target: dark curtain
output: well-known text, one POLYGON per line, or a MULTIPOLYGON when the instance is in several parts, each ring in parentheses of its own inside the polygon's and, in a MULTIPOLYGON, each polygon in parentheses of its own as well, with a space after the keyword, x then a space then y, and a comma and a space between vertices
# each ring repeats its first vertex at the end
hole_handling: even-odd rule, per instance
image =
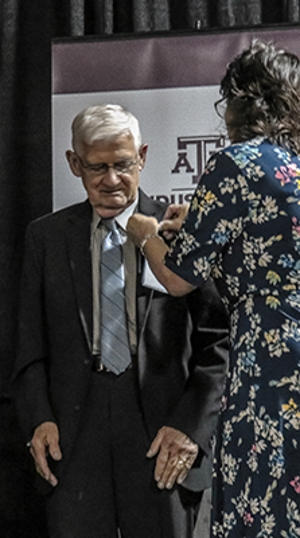
POLYGON ((35 494, 32 486, 33 466, 20 435, 10 396, 10 378, 14 362, 16 339, 16 325, 18 305, 18 291, 24 234, 27 224, 32 220, 52 210, 51 129, 51 38, 89 35, 100 36, 112 34, 187 30, 214 28, 247 27, 264 24, 298 23, 300 15, 300 0, 1 0, 0 7, 1 40, 0 93, 0 288, 0 420, 1 427, 0 448, 0 538, 44 538, 45 534, 42 502, 35 494))

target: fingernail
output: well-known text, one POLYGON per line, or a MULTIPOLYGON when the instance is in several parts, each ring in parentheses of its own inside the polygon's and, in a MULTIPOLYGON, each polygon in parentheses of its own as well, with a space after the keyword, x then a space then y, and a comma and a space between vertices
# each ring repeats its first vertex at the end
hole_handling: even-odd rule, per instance
POLYGON ((164 489, 164 484, 162 482, 158 482, 157 486, 158 486, 159 489, 164 489))

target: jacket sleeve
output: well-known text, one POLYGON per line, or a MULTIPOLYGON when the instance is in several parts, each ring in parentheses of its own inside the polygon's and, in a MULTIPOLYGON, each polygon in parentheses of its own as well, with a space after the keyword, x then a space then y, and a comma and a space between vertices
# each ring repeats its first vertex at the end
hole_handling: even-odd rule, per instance
POLYGON ((198 443, 201 449, 208 456, 210 452, 220 410, 228 365, 229 335, 229 319, 227 313, 213 282, 209 279, 202 288, 198 288, 188 296, 189 307, 193 325, 192 334, 192 355, 189 362, 189 374, 183 394, 172 414, 167 425, 185 432, 193 441, 198 443))
POLYGON ((46 365, 47 359, 47 346, 43 297, 42 257, 43 259, 42 243, 35 234, 35 227, 30 224, 26 237, 24 259, 21 282, 18 339, 18 352, 13 374, 12 385, 14 400, 21 427, 26 439, 30 439, 36 426, 45 421, 55 421, 48 398, 46 365))

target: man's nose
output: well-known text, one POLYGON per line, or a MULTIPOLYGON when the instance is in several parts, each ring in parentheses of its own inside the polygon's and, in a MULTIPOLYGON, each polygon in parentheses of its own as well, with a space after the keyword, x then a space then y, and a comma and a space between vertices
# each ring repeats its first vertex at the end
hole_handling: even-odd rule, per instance
POLYGON ((105 175, 105 180, 109 181, 110 182, 119 182, 119 175, 116 170, 115 170, 113 166, 109 166, 105 175))

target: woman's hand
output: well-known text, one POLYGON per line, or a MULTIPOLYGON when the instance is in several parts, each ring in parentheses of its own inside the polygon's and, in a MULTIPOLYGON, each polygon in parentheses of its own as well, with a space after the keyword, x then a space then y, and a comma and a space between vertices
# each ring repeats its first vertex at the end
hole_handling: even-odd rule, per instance
POLYGON ((180 229, 189 209, 189 204, 170 204, 167 209, 165 213, 164 217, 159 226, 159 231, 167 241, 173 239, 176 234, 180 229))
MULTIPOLYGON (((128 219, 127 228, 128 237, 141 249, 142 254, 146 257, 151 269, 156 277, 160 282, 168 291, 171 295, 178 296, 184 295, 195 289, 193 286, 167 268, 164 262, 166 253, 168 252, 169 248, 163 239, 158 235, 159 229, 159 225, 157 221, 154 217, 149 217, 136 213, 128 219)), ((176 211, 172 211, 167 214, 176 216, 177 224, 181 223, 188 208, 183 209, 176 206, 176 211)))
POLYGON ((129 237, 134 243, 138 248, 146 237, 158 235, 159 227, 157 220, 153 217, 148 217, 139 213, 136 213, 130 217, 127 224, 127 233, 129 237))

